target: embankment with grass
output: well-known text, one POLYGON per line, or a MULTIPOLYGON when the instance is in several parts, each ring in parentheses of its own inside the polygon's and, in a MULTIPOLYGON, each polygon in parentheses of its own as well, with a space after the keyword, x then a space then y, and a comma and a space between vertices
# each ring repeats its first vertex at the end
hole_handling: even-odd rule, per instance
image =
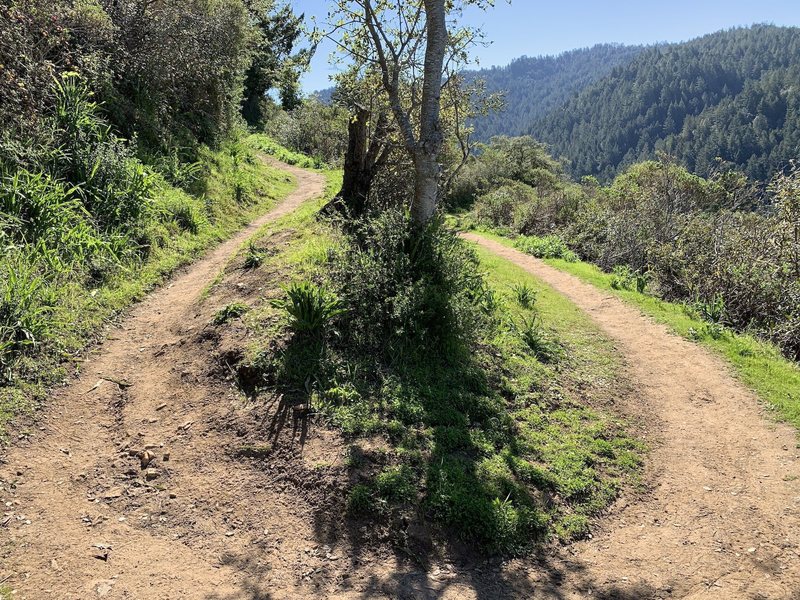
POLYGON ((130 304, 139 299, 178 268, 185 265, 265 211, 290 192, 294 184, 292 178, 263 159, 259 148, 260 136, 239 136, 214 149, 201 147, 193 164, 176 163, 171 170, 142 164, 109 134, 94 135, 103 125, 84 91, 78 90, 64 101, 84 113, 83 142, 89 149, 85 161, 79 154, 67 158, 74 163, 83 160, 88 170, 78 184, 68 184, 64 166, 54 169, 37 162, 5 167, 0 178, 0 213, 9 221, 0 257, 0 435, 4 435, 9 421, 33 410, 44 399, 47 388, 66 378, 80 364, 85 349, 130 304), (128 216, 113 212, 127 206, 131 209, 128 216), (117 158, 116 163, 107 160, 110 153, 117 158))

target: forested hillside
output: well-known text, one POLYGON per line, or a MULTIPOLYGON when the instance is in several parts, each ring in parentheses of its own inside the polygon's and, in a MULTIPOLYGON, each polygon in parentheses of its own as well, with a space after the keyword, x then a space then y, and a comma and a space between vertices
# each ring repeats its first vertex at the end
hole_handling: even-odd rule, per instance
MULTIPOLYGON (((611 177, 622 167, 654 156, 657 151, 665 150, 699 174, 707 174, 719 157, 744 171, 750 177, 763 180, 797 156, 800 148, 800 28, 758 25, 715 33, 686 43, 651 47, 643 51, 627 64, 619 66, 608 75, 578 92, 567 102, 533 123, 529 131, 534 137, 549 144, 554 155, 565 157, 572 174, 611 177)), ((504 125, 509 133, 518 130, 516 123, 504 125)))
POLYGON ((527 132, 533 122, 561 106, 574 94, 612 72, 615 67, 626 65, 643 50, 643 46, 628 46, 613 44, 604 44, 566 52, 557 56, 521 57, 503 67, 493 67, 468 73, 467 78, 480 79, 485 82, 487 93, 504 93, 505 105, 503 109, 477 119, 474 124, 476 139, 486 140, 496 135, 520 135, 527 132))

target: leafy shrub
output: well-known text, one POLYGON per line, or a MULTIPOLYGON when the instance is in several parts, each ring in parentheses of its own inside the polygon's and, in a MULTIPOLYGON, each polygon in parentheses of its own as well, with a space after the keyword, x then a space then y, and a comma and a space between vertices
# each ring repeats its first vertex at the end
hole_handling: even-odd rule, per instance
POLYGON ((267 122, 265 129, 266 133, 284 147, 302 155, 313 157, 317 164, 341 165, 347 147, 349 114, 347 110, 336 104, 326 104, 317 98, 313 97, 307 99, 291 112, 280 111, 267 122))
POLYGON ((8 379, 8 370, 14 357, 28 347, 36 345, 48 337, 54 325, 52 310, 55 299, 45 280, 39 272, 36 256, 29 252, 13 251, 0 260, 0 374, 8 379))
POLYGON ((613 289, 624 290, 631 290, 635 282, 635 276, 632 270, 627 265, 619 265, 614 267, 612 272, 611 285, 613 289))
POLYGON ((557 343, 550 339, 549 335, 545 331, 538 317, 534 316, 532 317, 522 317, 519 323, 511 321, 511 328, 520 338, 531 352, 541 361, 547 363, 556 360, 560 355, 560 348, 557 343))
POLYGON ((578 259, 577 255, 569 249, 565 242, 559 236, 553 235, 545 236, 519 236, 514 243, 515 247, 526 253, 539 258, 556 258, 565 260, 568 262, 576 262, 578 259))
POLYGON ((290 317, 290 325, 295 331, 307 333, 319 333, 331 319, 346 312, 342 302, 332 293, 323 287, 309 281, 297 282, 284 289, 288 298, 271 301, 273 306, 286 311, 290 317))
POLYGON ((693 303, 694 308, 701 318, 711 323, 718 324, 723 322, 725 314, 725 303, 723 298, 720 294, 716 294, 710 301, 697 300, 693 303))
POLYGON ((8 244, 38 246, 45 250, 53 251, 49 255, 70 265, 80 264, 95 255, 108 252, 109 247, 92 225, 91 217, 81 202, 78 188, 68 188, 43 173, 33 173, 21 168, 12 175, 0 175, 0 211, 6 219, 1 232, 8 244))
POLYGON ((523 228, 527 230, 529 218, 520 218, 520 210, 530 211, 535 214, 539 206, 535 190, 526 184, 518 182, 509 182, 480 196, 475 203, 474 212, 478 222, 490 227, 497 227, 514 228, 516 232, 520 230, 520 221, 524 222, 523 228))
POLYGON ((267 253, 266 251, 255 246, 252 240, 249 240, 243 263, 243 268, 248 270, 260 267, 267 258, 267 253))
POLYGON ((349 513, 353 515, 360 515, 373 511, 375 506, 372 494, 372 490, 369 486, 362 484, 356 484, 351 489, 348 496, 347 508, 349 513))
POLYGON ((75 73, 66 73, 55 84, 56 105, 54 124, 57 139, 60 145, 56 158, 58 170, 72 183, 80 186, 78 190, 88 211, 96 218, 96 224, 106 232, 119 228, 130 232, 139 228, 151 201, 154 179, 147 169, 136 159, 132 147, 111 133, 110 127, 97 116, 97 104, 91 100, 92 94, 87 84, 75 73))
POLYGON ((478 271, 478 262, 474 252, 437 219, 419 231, 407 214, 398 209, 387 209, 376 216, 363 219, 346 235, 343 247, 330 258, 330 273, 338 294, 347 310, 340 318, 340 331, 349 345, 361 353, 383 359, 408 350, 423 348, 428 352, 455 352, 457 347, 468 345, 488 322, 489 291, 478 271))
POLYGON ((381 498, 393 503, 401 503, 408 502, 414 499, 416 495, 415 477, 410 468, 406 465, 399 465, 386 468, 375 478, 375 486, 378 493, 381 498))

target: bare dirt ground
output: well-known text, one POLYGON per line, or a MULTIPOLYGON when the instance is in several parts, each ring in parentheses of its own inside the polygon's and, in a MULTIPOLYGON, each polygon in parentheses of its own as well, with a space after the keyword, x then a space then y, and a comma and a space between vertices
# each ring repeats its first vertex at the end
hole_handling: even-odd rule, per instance
MULTIPOLYGON (((278 398, 259 404, 245 399, 226 371, 249 334, 234 324, 221 332, 208 324, 217 309, 232 300, 258 301, 281 284, 281 274, 248 274, 227 261, 257 228, 323 192, 322 176, 288 167, 300 186, 285 202, 136 306, 83 366, 81 376, 53 394, 32 435, 8 449, 0 464, 0 583, 15 591, 14 599, 138 599, 257 600, 291 598, 447 598, 646 599, 650 598, 799 599, 800 485, 795 431, 769 422, 754 396, 734 380, 720 361, 641 316, 636 310, 529 257, 482 239, 472 238, 534 273, 584 308, 618 344, 638 393, 619 402, 620 410, 648 428, 650 492, 635 500, 621 500, 588 541, 560 549, 545 549, 538 558, 500 563, 470 556, 468 550, 432 548, 427 558, 401 552, 382 536, 382 524, 349 523, 341 516, 347 481, 344 444, 334 432, 292 418, 291 408, 278 398), (202 301, 201 292, 223 268, 228 276, 202 301)), ((267 238, 266 244, 280 244, 291 231, 267 238)), ((409 532, 423 540, 427 532, 409 532)))

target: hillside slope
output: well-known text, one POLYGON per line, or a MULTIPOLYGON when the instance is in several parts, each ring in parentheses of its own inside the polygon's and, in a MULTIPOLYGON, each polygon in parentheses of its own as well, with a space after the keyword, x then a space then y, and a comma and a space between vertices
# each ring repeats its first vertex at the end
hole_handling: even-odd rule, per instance
MULTIPOLYGON (((528 133, 551 145, 554 154, 565 157, 572 174, 611 177, 620 167, 651 157, 659 150, 666 150, 698 173, 706 174, 718 157, 740 168, 751 178, 765 179, 800 153, 800 28, 758 25, 711 34, 685 43, 651 47, 641 52, 631 61, 575 94, 570 100, 533 124, 528 133)), ((507 125, 506 130, 511 133, 515 126, 507 125)))
POLYGON ((629 46, 614 44, 602 44, 566 52, 557 56, 521 57, 502 67, 492 67, 467 73, 467 79, 480 79, 485 81, 487 91, 491 93, 504 92, 505 109, 475 120, 475 138, 486 141, 496 135, 521 135, 527 132, 532 123, 565 103, 574 94, 612 72, 615 67, 626 65, 645 48, 641 46, 629 46))

